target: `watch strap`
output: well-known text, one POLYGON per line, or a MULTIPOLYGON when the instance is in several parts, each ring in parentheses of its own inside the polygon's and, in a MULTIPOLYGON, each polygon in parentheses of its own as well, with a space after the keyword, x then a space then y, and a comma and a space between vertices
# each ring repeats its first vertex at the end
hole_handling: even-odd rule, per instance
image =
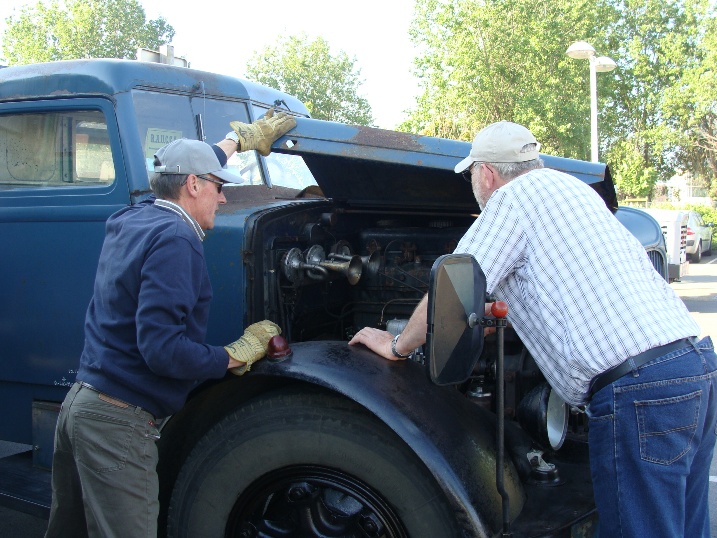
POLYGON ((402 354, 398 352, 396 347, 398 339, 400 335, 400 333, 393 338, 391 346, 391 350, 393 355, 398 358, 403 358, 403 359, 411 357, 412 353, 413 352, 410 352, 406 354, 402 354))

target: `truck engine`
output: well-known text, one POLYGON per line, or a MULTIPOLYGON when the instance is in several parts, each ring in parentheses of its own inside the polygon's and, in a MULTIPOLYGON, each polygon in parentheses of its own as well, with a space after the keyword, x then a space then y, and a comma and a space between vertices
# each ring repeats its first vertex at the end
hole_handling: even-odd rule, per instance
MULTIPOLYGON (((382 214, 324 206, 291 211, 292 217, 272 211, 262 219, 264 243, 264 285, 266 301, 262 315, 278 322, 290 343, 317 340, 349 340, 362 327, 374 327, 396 334, 402 330, 421 298, 428 292, 431 268, 439 256, 452 253, 475 216, 399 214, 386 212, 382 214), (292 231, 285 230, 287 221, 291 222, 292 231)), ((559 449, 565 437, 580 445, 587 441, 587 419, 580 409, 570 409, 552 394, 535 362, 511 327, 505 330, 505 417, 520 425, 538 442, 527 447, 523 441, 513 446, 515 463, 525 476, 548 481, 557 479, 555 468, 541 459, 543 454, 559 449), (549 397, 553 399, 550 417, 536 417, 540 404, 545 408, 549 397)), ((496 413, 496 336, 489 336, 470 379, 454 388, 478 407, 496 413)), ((425 346, 420 346, 409 359, 421 363, 425 361, 425 346)))

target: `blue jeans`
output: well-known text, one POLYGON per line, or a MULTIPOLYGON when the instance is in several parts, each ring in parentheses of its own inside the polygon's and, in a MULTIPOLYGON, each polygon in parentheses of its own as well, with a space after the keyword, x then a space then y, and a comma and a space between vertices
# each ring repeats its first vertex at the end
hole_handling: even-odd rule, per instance
POLYGON ((708 336, 699 342, 650 361, 597 392, 588 407, 590 463, 596 504, 600 520, 600 536, 613 538, 626 537, 666 538, 685 537, 710 537, 708 501, 709 472, 716 437, 717 405, 716 380, 717 360, 711 340, 708 336))

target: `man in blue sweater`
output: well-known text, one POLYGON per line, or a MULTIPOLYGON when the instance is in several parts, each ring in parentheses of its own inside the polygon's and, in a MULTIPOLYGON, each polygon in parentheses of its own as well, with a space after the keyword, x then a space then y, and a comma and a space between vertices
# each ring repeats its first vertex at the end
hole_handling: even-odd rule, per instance
POLYGON ((227 202, 221 186, 238 180, 222 167, 233 152, 256 149, 267 155, 272 142, 296 125, 292 117, 282 113, 275 116, 270 114, 252 124, 232 122, 233 132, 215 146, 197 140, 179 139, 160 149, 155 156, 155 173, 149 180, 156 199, 122 209, 108 219, 93 292, 85 323, 85 343, 76 380, 62 404, 56 432, 52 482, 53 496, 50 519, 46 536, 156 537, 159 508, 156 441, 159 437, 157 421, 179 411, 191 390, 200 382, 223 377, 228 369, 239 376, 265 355, 270 338, 280 333, 279 327, 267 320, 249 326, 239 340, 224 347, 204 344, 212 291, 203 251, 204 231, 213 228, 217 207, 227 202))

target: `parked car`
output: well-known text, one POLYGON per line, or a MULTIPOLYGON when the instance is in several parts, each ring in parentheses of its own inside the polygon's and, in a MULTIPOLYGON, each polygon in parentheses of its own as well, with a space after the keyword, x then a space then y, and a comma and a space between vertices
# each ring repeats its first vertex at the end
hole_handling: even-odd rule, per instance
POLYGON ((686 251, 692 262, 699 263, 703 255, 707 256, 711 255, 712 247, 713 228, 705 223, 701 215, 697 211, 691 210, 686 213, 688 213, 688 219, 686 243, 686 251))

